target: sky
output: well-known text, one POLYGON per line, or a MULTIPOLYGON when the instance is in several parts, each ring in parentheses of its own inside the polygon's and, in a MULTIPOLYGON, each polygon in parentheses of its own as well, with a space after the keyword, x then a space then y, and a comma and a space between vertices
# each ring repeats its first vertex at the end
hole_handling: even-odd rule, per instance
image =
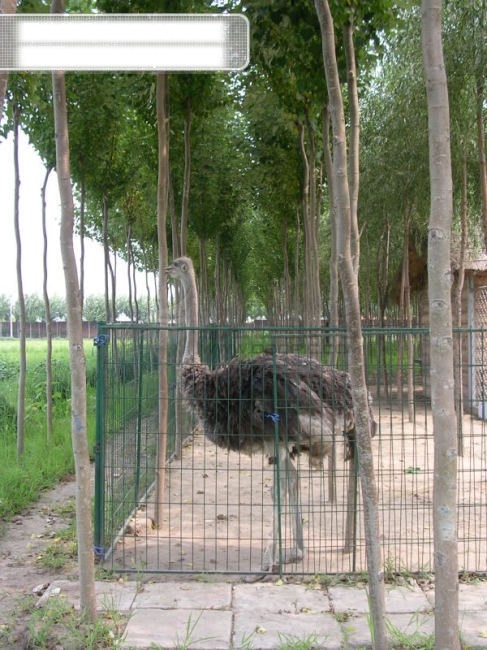
MULTIPOLYGON (((19 139, 20 197, 20 225, 22 245, 21 257, 24 295, 37 294, 42 296, 43 286, 43 271, 42 262, 43 248, 41 190, 45 175, 45 168, 25 134, 21 133, 19 139)), ((14 180, 13 141, 11 133, 7 139, 0 139, 0 295, 7 295, 15 302, 18 296, 16 273, 16 261, 17 257, 14 226, 14 180)), ((57 179, 55 172, 51 172, 46 193, 46 218, 48 233, 48 294, 52 296, 65 296, 64 278, 59 241, 60 203, 57 179)), ((104 295, 104 262, 102 245, 92 240, 85 239, 85 295, 104 295)), ((117 260, 117 296, 128 296, 127 268, 124 260, 117 260)), ((137 284, 139 296, 145 291, 145 279, 142 274, 138 274, 137 284)), ((75 235, 75 249, 79 261, 79 237, 75 235)))

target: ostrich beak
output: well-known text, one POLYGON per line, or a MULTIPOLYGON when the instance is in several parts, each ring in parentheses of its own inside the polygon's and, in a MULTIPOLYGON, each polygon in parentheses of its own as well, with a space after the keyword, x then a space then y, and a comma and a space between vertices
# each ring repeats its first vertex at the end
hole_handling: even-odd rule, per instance
POLYGON ((172 264, 168 265, 170 266, 165 267, 165 269, 164 270, 167 275, 170 275, 174 270, 174 265, 172 264))

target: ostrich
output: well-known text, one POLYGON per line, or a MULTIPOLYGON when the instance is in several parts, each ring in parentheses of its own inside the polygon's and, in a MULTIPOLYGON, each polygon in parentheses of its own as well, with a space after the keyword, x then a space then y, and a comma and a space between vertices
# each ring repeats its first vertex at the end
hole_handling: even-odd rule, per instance
MULTIPOLYGON (((335 431, 342 430, 348 445, 347 459, 353 456, 354 420, 350 377, 348 373, 324 366, 313 359, 296 354, 263 352, 250 359, 235 358, 213 370, 201 362, 198 349, 198 296, 194 268, 190 257, 179 257, 166 268, 167 274, 182 284, 187 332, 182 361, 181 381, 182 393, 196 414, 208 439, 220 447, 249 455, 263 451, 274 466, 273 505, 273 528, 272 539, 265 552, 263 570, 272 570, 281 562, 296 562, 304 557, 303 533, 298 491, 298 471, 293 461, 296 455, 306 451, 312 467, 321 466, 324 458, 331 452, 335 441, 335 431), (279 558, 278 539, 278 494, 288 501, 291 514, 292 548, 279 558)), ((369 398, 369 413, 372 436, 375 432, 375 423, 369 398)))

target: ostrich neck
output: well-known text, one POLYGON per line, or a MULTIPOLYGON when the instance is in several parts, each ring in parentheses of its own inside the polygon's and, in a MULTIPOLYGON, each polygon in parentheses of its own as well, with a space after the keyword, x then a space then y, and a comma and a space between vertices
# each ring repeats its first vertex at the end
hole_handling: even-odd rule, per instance
POLYGON ((183 358, 183 363, 200 363, 198 348, 198 332, 197 328, 199 324, 198 313, 198 295, 195 281, 192 282, 185 286, 184 297, 185 303, 186 325, 187 327, 185 348, 183 358))

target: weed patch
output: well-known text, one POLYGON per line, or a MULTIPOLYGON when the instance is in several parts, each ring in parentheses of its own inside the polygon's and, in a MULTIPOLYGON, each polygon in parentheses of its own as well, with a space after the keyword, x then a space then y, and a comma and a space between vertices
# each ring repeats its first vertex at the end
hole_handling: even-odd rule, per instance
POLYGON ((100 614, 93 624, 88 624, 76 610, 61 596, 52 597, 41 607, 36 607, 35 597, 30 596, 19 601, 11 620, 0 628, 0 647, 39 649, 58 648, 68 648, 72 650, 98 650, 117 647, 122 639, 126 620, 114 610, 107 610, 100 614))

